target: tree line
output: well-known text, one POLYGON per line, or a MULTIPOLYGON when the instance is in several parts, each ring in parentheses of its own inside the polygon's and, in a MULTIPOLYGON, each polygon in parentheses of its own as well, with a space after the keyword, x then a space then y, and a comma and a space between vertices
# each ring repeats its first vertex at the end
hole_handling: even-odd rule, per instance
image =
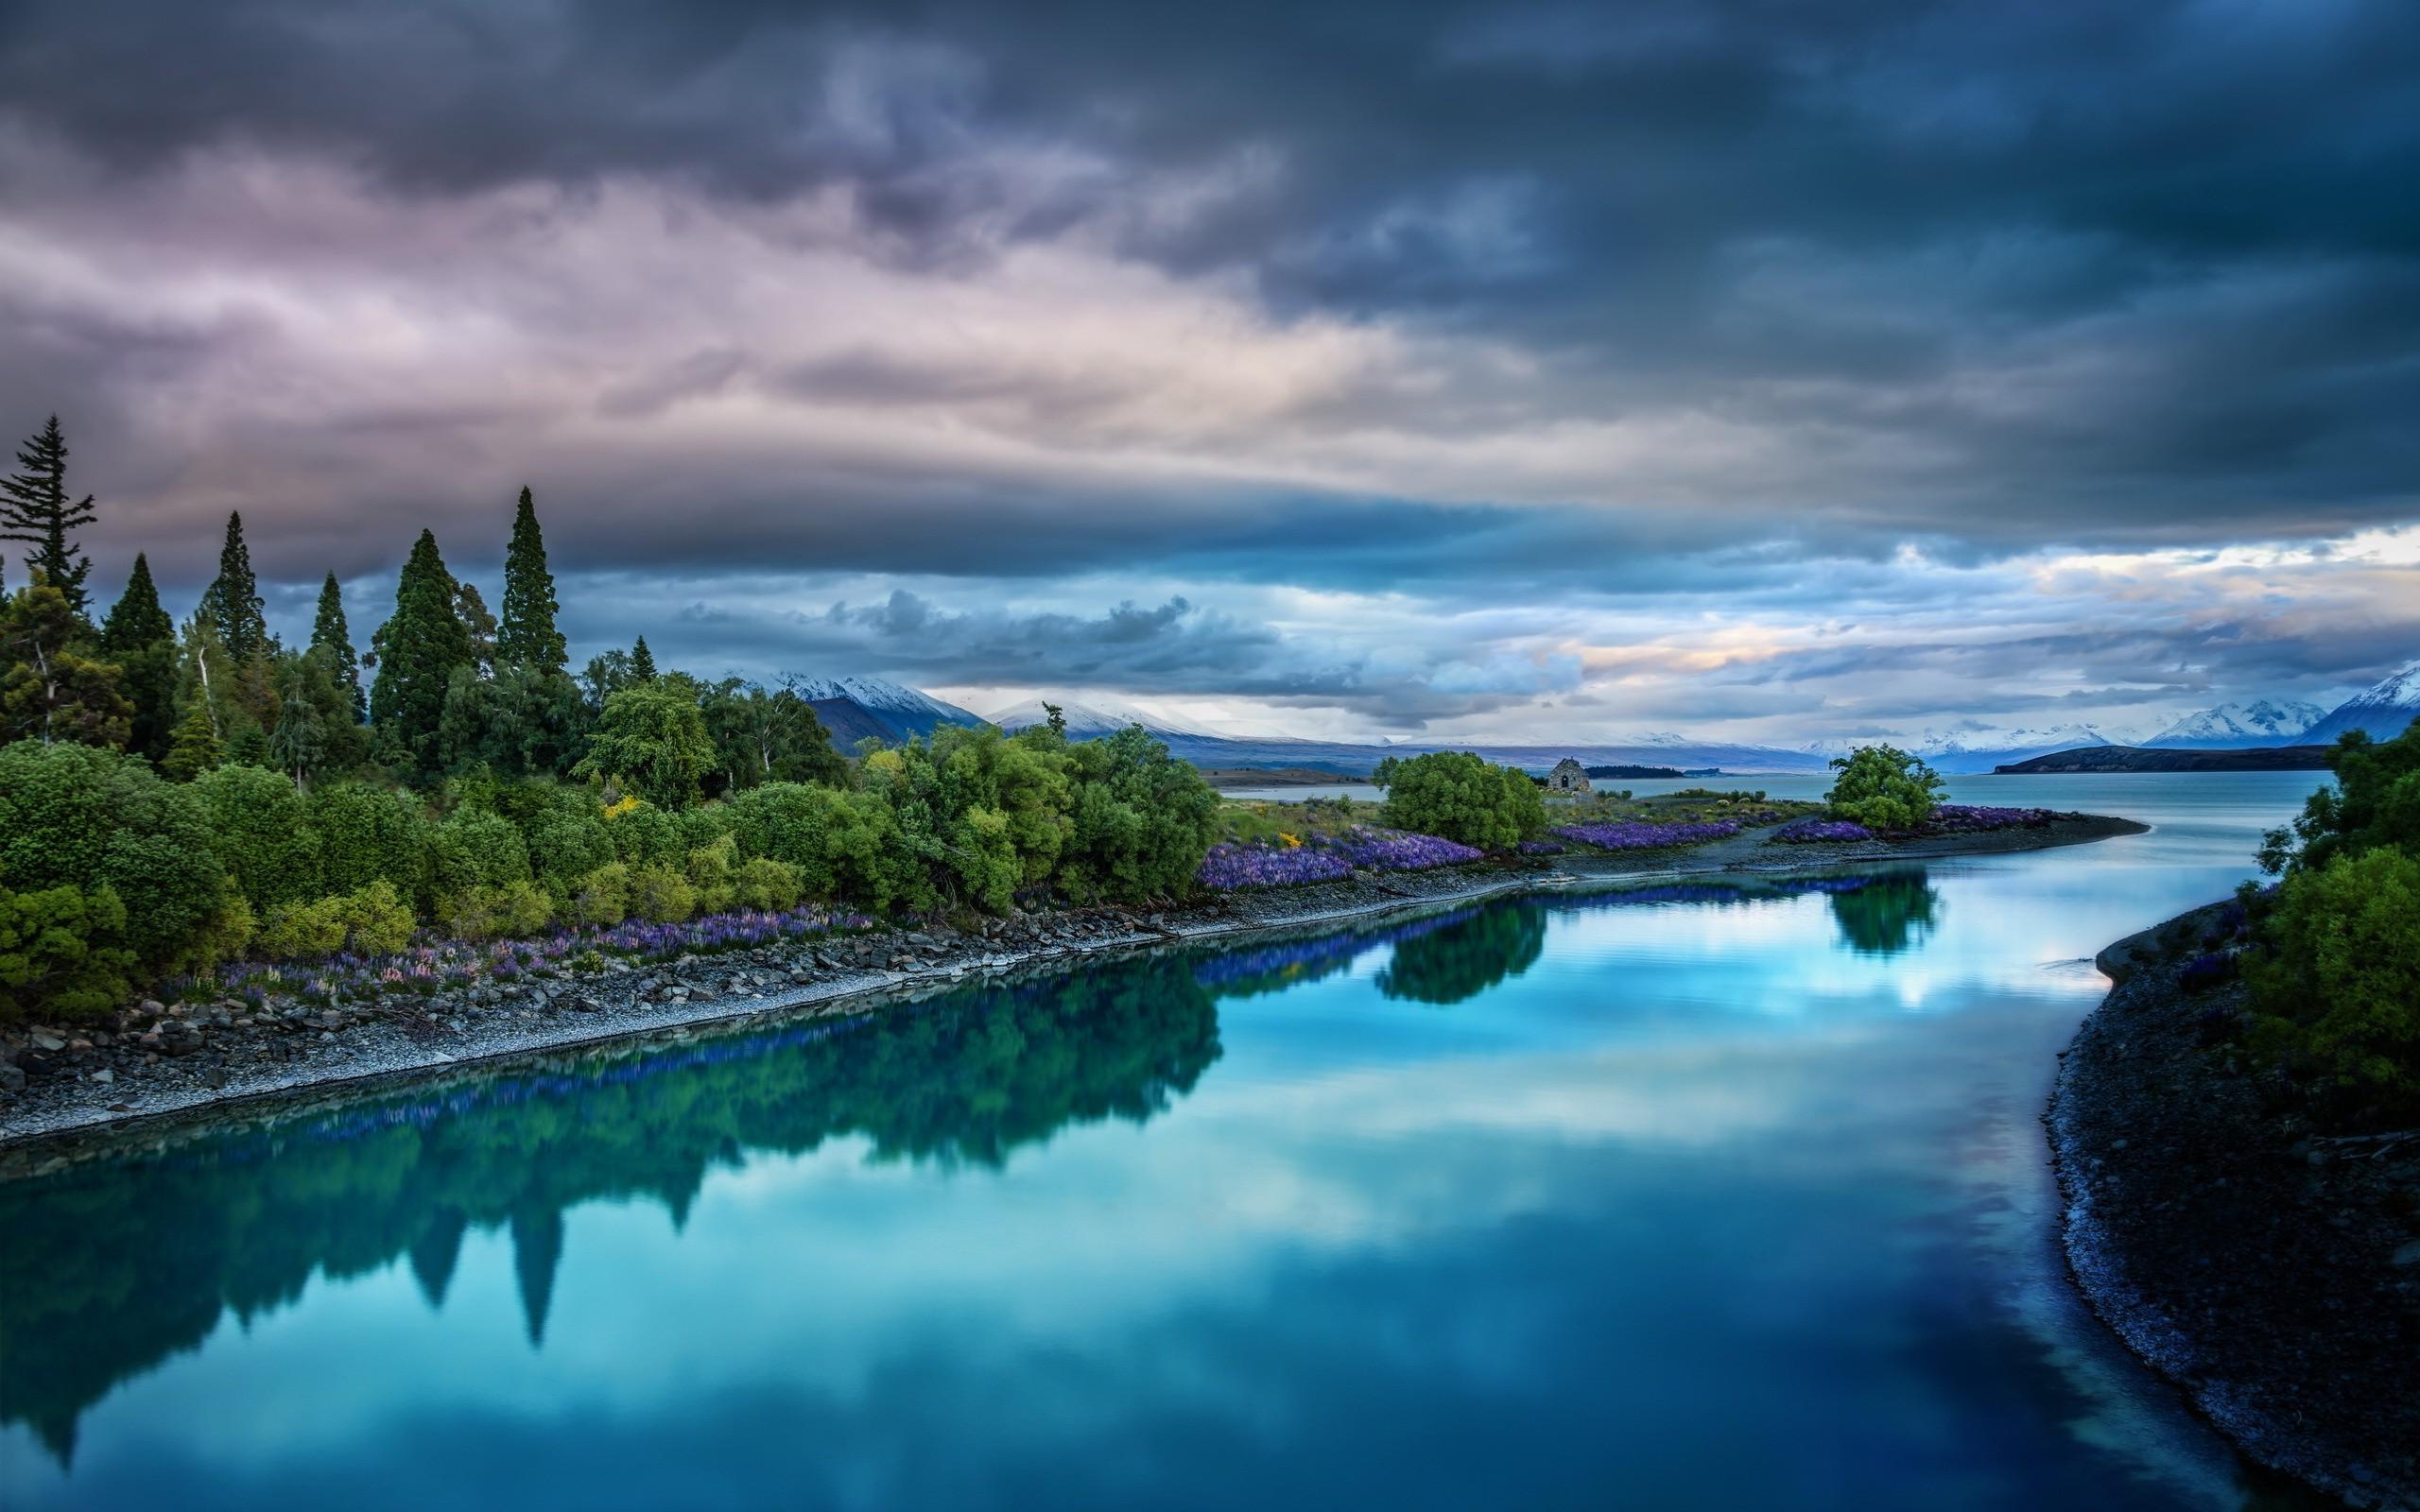
POLYGON ((519 491, 496 613, 423 529, 400 569, 392 613, 357 651, 335 574, 325 576, 307 644, 288 646, 270 629, 240 514, 229 515, 216 574, 182 622, 164 609, 145 555, 97 622, 78 535, 98 517, 94 499, 67 488, 68 449, 55 416, 18 451, 18 472, 0 484, 0 539, 24 544, 26 581, 0 597, 0 1012, 95 1010, 122 1000, 133 984, 252 954, 287 958, 394 949, 418 926, 474 938, 813 902, 872 912, 1007 909, 1022 893, 1131 902, 1185 891, 1211 840, 1216 799, 1196 772, 1137 729, 1079 746, 1057 721, 1012 736, 952 727, 898 747, 842 754, 795 688, 659 669, 644 636, 573 671, 533 495, 519 491))

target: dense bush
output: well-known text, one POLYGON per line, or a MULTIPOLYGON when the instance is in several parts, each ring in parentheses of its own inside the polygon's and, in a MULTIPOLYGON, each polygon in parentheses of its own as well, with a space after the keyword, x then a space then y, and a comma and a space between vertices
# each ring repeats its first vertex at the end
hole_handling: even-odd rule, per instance
POLYGON ((137 955, 126 943, 127 910, 111 888, 60 885, 30 891, 0 890, 0 1017, 26 1017, 38 1009, 71 1016, 102 1013, 116 1005, 128 994, 137 955))
POLYGON ((2420 859, 2397 848, 2382 847, 2288 876, 2260 932, 2267 949, 2253 955, 2247 971, 2266 1043, 2346 1083, 2380 1090, 2402 1098, 2420 1096, 2420 859))
POLYGON ((2271 871, 2322 868, 2338 856, 2391 846, 2420 854, 2420 726, 2379 744, 2359 730, 2345 734, 2325 757, 2337 782, 2315 791, 2291 827, 2270 833, 2262 852, 2263 867, 2271 871))
POLYGON ((306 799, 304 821, 314 835, 320 869, 320 888, 327 894, 353 893, 382 881, 407 902, 425 892, 430 821, 423 799, 409 792, 346 781, 317 785, 306 799))
POLYGON ((1919 827, 1933 818, 1945 787, 1942 779, 1920 759, 1888 745, 1860 747, 1845 757, 1834 758, 1829 765, 1839 775, 1825 799, 1836 816, 1874 830, 1908 830, 1919 827))
POLYGON ((1541 837, 1547 828, 1544 802, 1538 786, 1517 768, 1489 764, 1473 752, 1436 752, 1403 760, 1389 758, 1380 764, 1375 780, 1388 793, 1381 819, 1390 828, 1436 836, 1486 850, 1511 850, 1524 840, 1541 837))
MULTIPOLYGON (((1079 901, 1135 902, 1180 893, 1187 886, 1214 840, 1219 799, 1192 764, 1172 758, 1165 746, 1137 726, 1070 747, 1074 787, 1069 836, 1062 850, 1057 883, 1079 901)), ((1019 738, 1040 738, 1034 730, 1019 738)))
POLYGON ((257 915, 284 904, 315 897, 322 892, 322 868, 316 832, 306 820, 307 805, 290 779, 257 766, 228 765, 201 775, 190 785, 212 827, 212 844, 221 866, 232 875, 257 915))
POLYGON ((411 911, 389 882, 378 878, 356 891, 287 905, 272 911, 263 921, 254 944, 258 954, 273 960, 307 960, 344 951, 362 955, 397 953, 406 947, 416 923, 411 911))
POLYGON ((251 936, 251 913, 216 857, 209 817, 194 792, 161 781, 143 759, 89 747, 25 741, 0 747, 0 885, 20 893, 43 893, 64 885, 78 890, 92 907, 107 913, 97 895, 106 890, 124 910, 123 941, 139 974, 206 963, 239 951, 251 936))

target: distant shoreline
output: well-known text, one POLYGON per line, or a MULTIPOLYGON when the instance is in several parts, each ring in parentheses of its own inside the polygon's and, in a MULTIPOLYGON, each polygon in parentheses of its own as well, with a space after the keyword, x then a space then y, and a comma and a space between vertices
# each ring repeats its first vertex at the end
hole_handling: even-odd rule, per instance
POLYGON ((1187 907, 1150 912, 1114 908, 1047 912, 988 921, 981 934, 931 924, 801 940, 664 963, 618 963, 602 976, 525 986, 508 993, 490 988, 347 1013, 339 1023, 235 1022, 235 1015, 180 1017, 192 1045, 181 1056, 146 1061, 124 1030, 84 1053, 77 1075, 32 1080, 0 1120, 0 1179, 35 1173, 97 1137, 147 1137, 152 1130, 334 1094, 352 1095, 382 1086, 653 1036, 676 1036, 740 1021, 867 1011, 1007 971, 1070 964, 1088 954, 1337 923, 1372 915, 1597 882, 1730 874, 1771 878, 1865 864, 2050 849, 2146 832, 2149 826, 2107 816, 2066 815, 2047 826, 1913 839, 1808 845, 1766 844, 1770 828, 1679 851, 1569 852, 1531 868, 1493 863, 1226 894, 1187 907), (88 1070, 106 1066, 116 1079, 95 1086, 88 1070))
POLYGON ((2105 746, 2072 748, 1995 767, 1992 775, 2075 775, 2091 774, 2326 770, 2330 746, 2304 746, 2197 749, 2105 746))

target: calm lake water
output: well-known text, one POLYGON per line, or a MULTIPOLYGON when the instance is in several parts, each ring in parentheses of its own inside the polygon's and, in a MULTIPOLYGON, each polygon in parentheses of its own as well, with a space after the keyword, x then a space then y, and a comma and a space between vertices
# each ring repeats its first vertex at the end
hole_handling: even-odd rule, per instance
POLYGON ((2257 832, 2295 810, 2310 773, 1965 781, 1963 796, 2129 814, 2159 828, 2099 846, 1793 883, 1555 897, 1231 949, 1171 952, 1058 981, 965 991, 854 1024, 758 1032, 468 1084, 0 1189, 0 1505, 56 1508, 1032 1507, 2225 1508, 2285 1505, 2101 1332, 2065 1286, 2038 1117, 2059 1049, 2103 989, 2091 953, 2249 876, 2257 832))

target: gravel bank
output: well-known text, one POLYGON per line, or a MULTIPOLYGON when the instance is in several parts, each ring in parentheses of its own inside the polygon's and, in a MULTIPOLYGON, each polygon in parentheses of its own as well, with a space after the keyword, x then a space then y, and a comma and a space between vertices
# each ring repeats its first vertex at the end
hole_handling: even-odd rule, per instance
POLYGON ((1540 886, 1738 871, 1780 873, 1870 862, 2038 849, 2142 831, 2132 821, 2069 815, 2044 828, 1908 841, 1802 846, 1767 844, 1765 830, 1682 851, 1577 852, 1527 866, 1491 864, 1414 873, 1360 873, 1337 883, 1235 893, 1178 910, 1052 910, 985 921, 972 932, 936 924, 815 937, 750 950, 647 964, 614 960, 598 974, 487 986, 430 998, 389 998, 318 1010, 253 1011, 234 1000, 134 1006, 99 1024, 40 1026, 0 1034, 0 1151, 81 1130, 291 1095, 304 1089, 364 1084, 755 1014, 860 1011, 875 998, 941 988, 974 976, 1075 958, 1086 953, 1329 921, 1540 886))
POLYGON ((2290 1097, 2243 1062, 2220 1024, 2243 1005, 2238 984, 2187 994, 2177 983, 2183 954, 2162 941, 2199 936, 2205 910, 2111 945, 2099 961, 2118 983, 2066 1051, 2047 1117, 2055 1171, 2066 1198, 2064 1241, 2073 1277, 2091 1306, 2142 1358, 2173 1382, 2250 1457, 2360 1507, 2420 1508, 2420 1139, 2332 1139, 2317 1135, 2290 1097))

